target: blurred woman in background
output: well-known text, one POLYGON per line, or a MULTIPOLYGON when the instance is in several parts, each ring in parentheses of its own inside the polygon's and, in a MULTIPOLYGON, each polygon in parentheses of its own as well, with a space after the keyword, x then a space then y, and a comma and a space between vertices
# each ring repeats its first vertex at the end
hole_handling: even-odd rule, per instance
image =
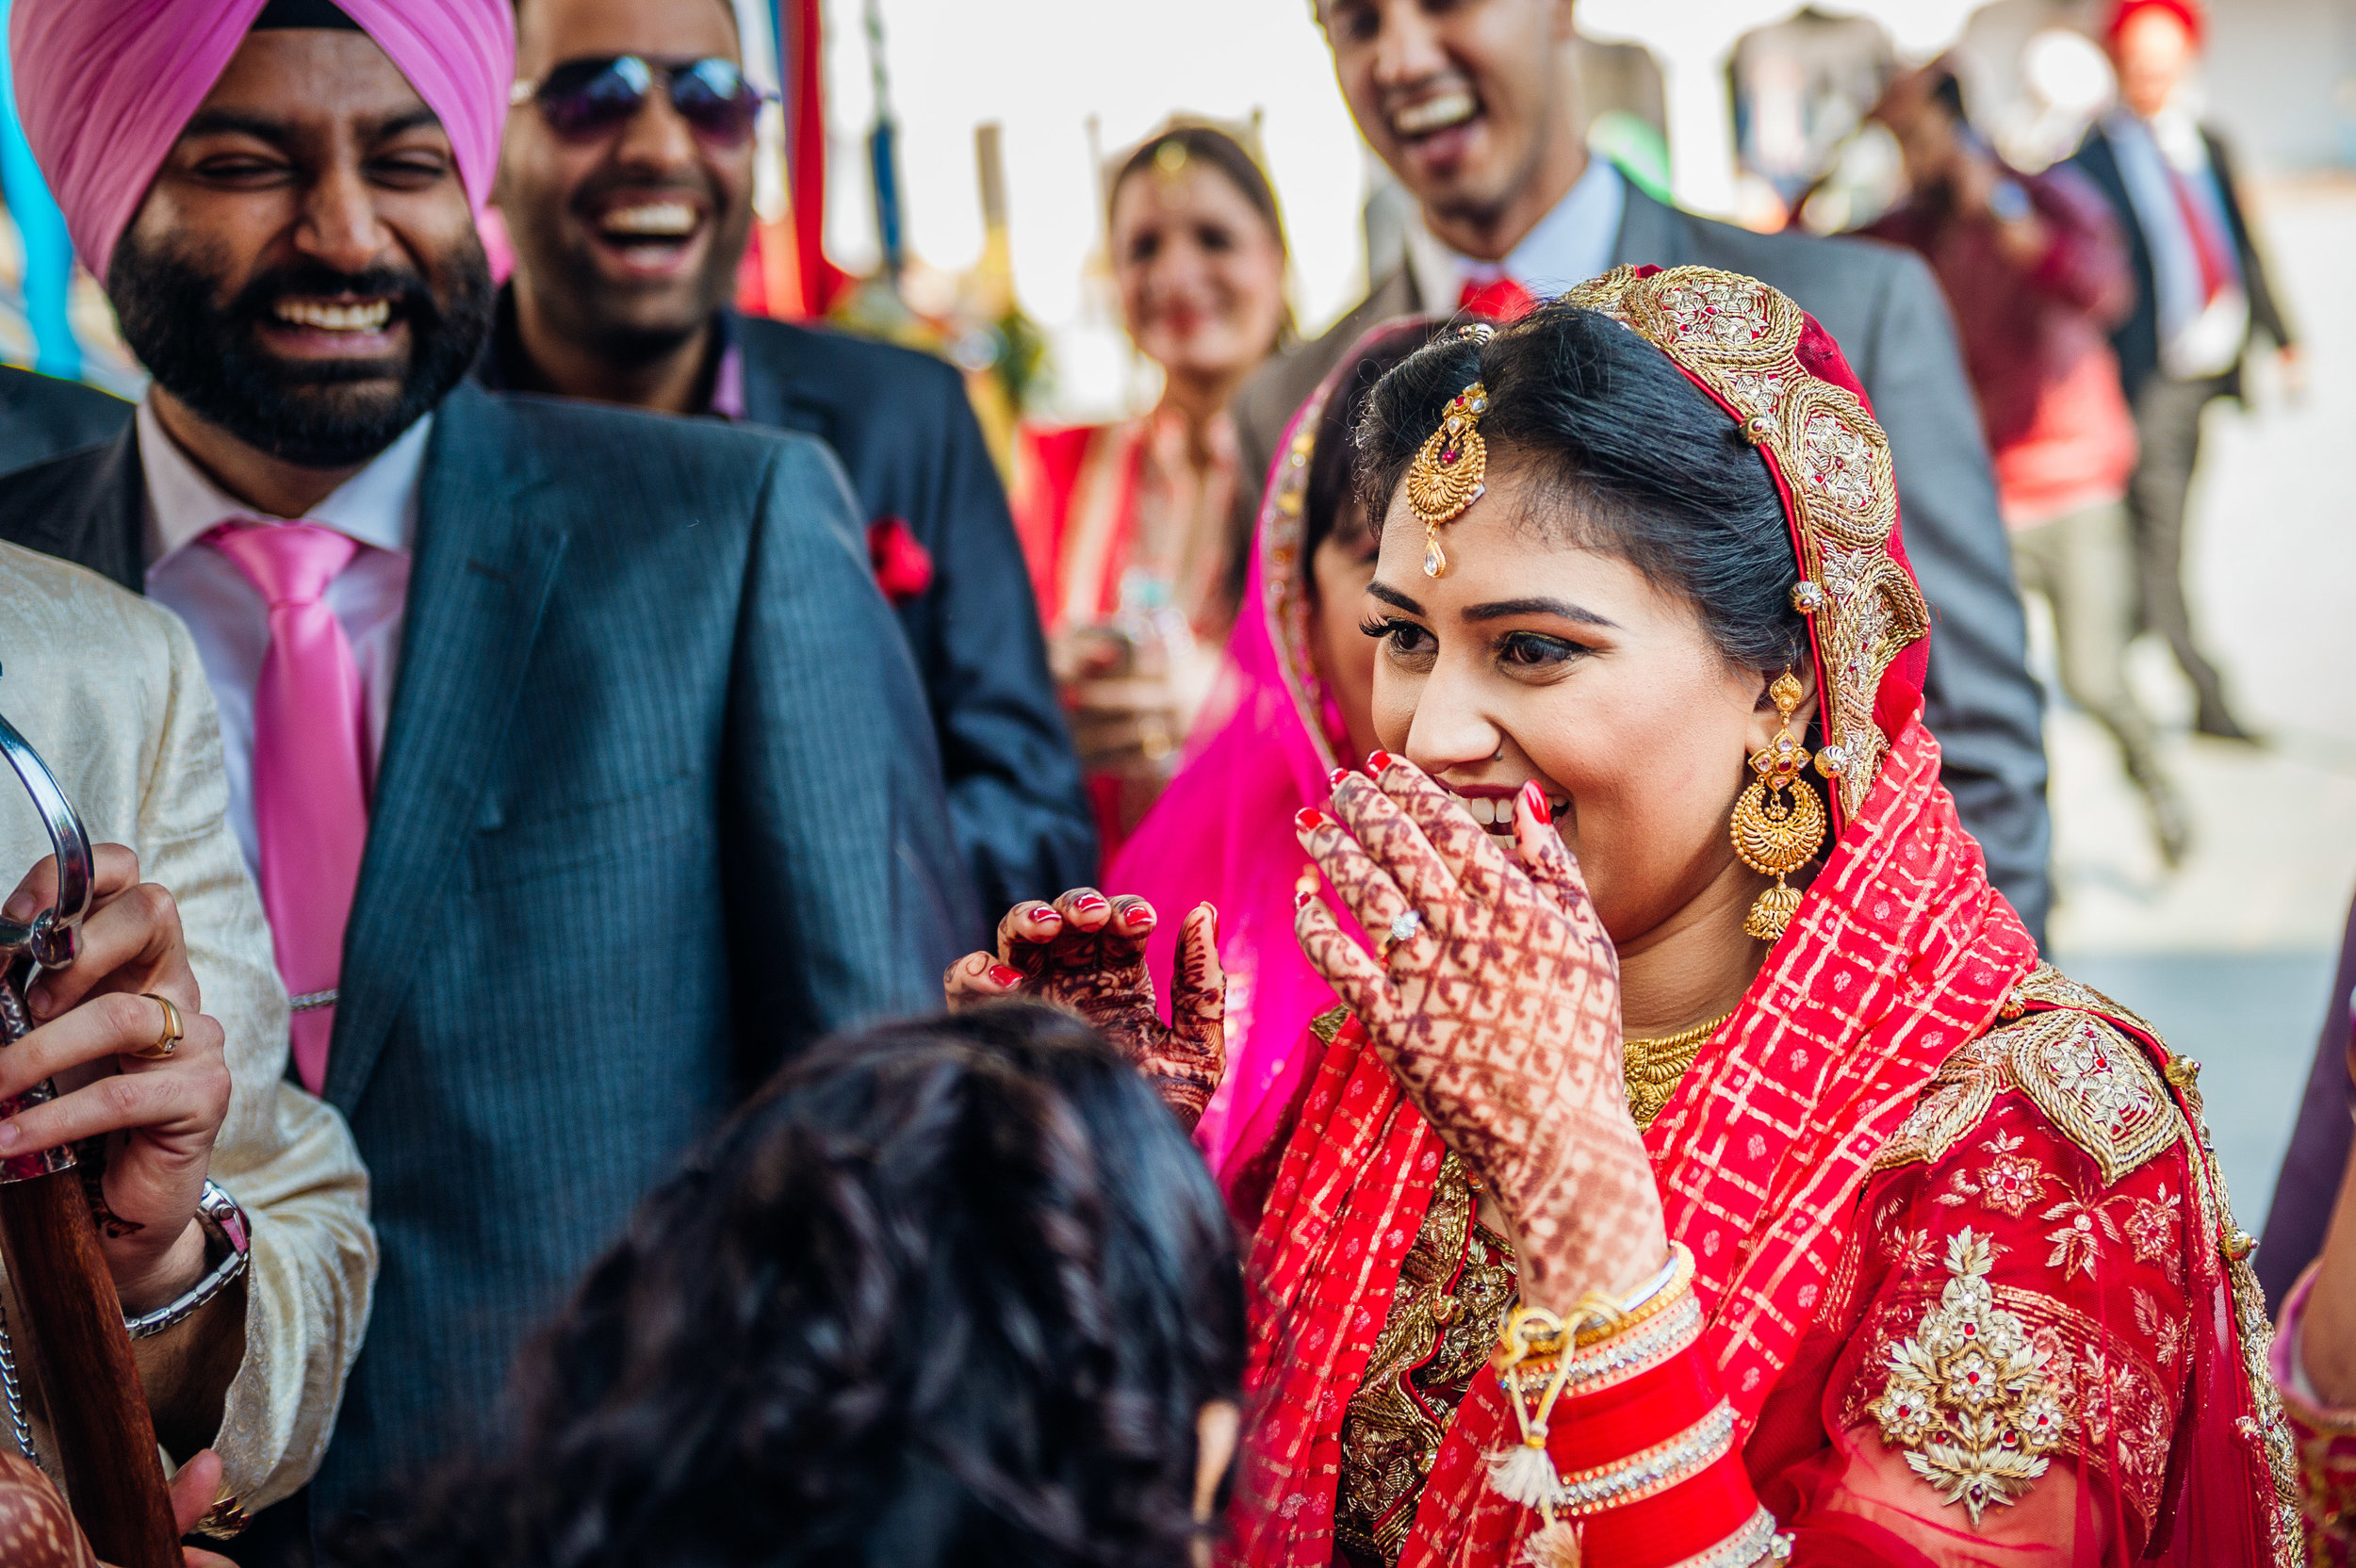
POLYGON ((1229 536, 1235 485, 1260 480, 1236 473, 1234 435, 1223 411, 1230 396, 1290 330, 1284 294, 1287 247, 1268 177, 1237 139, 1209 125, 1179 124, 1149 139, 1126 158, 1108 187, 1108 250, 1127 331, 1138 350, 1165 372, 1163 394, 1150 414, 1109 425, 1024 431, 1018 444, 1013 505, 1050 638, 1051 657, 1089 779, 1107 860, 1168 782, 1181 741, 1212 685, 1240 588, 1241 541, 1229 536))
MULTIPOLYGON (((1283 1146, 1281 1119, 1314 1055, 1304 1045, 1312 1021, 1336 1006, 1333 993, 1292 939, 1296 854, 1291 819, 1301 808, 1325 801, 1335 767, 1376 749, 1371 710, 1376 645, 1361 629, 1365 590, 1374 572, 1379 540, 1351 484, 1352 430, 1376 382, 1427 341, 1436 323, 1414 317, 1378 326, 1358 344, 1296 415, 1260 507, 1240 612, 1219 683, 1171 786, 1113 862, 1105 885, 1167 909, 1209 902, 1220 911, 1219 957, 1228 978, 1226 1040, 1229 1072, 1197 1126, 1196 1140, 1239 1213, 1254 1215, 1263 1181, 1252 1155, 1283 1146)), ((1152 970, 1166 973, 1175 958, 1175 930, 1155 934, 1152 970)))

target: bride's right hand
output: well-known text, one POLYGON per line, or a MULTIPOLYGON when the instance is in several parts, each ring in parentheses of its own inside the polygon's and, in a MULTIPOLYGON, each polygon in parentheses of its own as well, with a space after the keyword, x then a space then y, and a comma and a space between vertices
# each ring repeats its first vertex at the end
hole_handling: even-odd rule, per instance
POLYGON ((1333 792, 1333 816, 1304 810, 1297 825, 1300 839, 1366 932, 1383 939, 1380 959, 1344 933, 1321 899, 1303 898, 1296 928, 1308 957, 1352 1010, 1418 1110, 1502 1201, 1517 1225, 1525 1297, 1558 1311, 1593 1287, 1619 1296, 1660 1268, 1668 1250, 1661 1205, 1644 1148, 1628 1107, 1622 1068, 1618 961, 1572 857, 1543 814, 1543 798, 1526 788, 1514 808, 1516 855, 1477 825, 1455 797, 1404 760, 1387 760, 1375 778, 1344 776, 1333 792))
POLYGON ((1069 890, 1051 905, 1032 900, 1010 908, 997 928, 997 952, 974 952, 952 964, 943 978, 947 1005, 952 1012, 1011 996, 1025 996, 1068 1008, 1098 1029, 1153 1083, 1175 1114, 1191 1130, 1219 1083, 1224 1069, 1224 976, 1217 956, 1216 911, 1206 903, 1190 911, 1180 933, 1172 978, 1170 1023, 1162 1022, 1145 959, 1146 943, 1158 919, 1151 905, 1132 895, 1110 899, 1092 888, 1069 890))

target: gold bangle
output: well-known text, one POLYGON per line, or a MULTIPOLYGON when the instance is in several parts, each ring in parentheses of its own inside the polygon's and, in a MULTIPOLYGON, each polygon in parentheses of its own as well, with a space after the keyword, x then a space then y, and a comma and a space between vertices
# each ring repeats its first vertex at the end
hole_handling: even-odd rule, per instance
POLYGON ((1680 1242, 1671 1242, 1671 1257, 1665 1268, 1626 1300, 1617 1299, 1597 1289, 1586 1292, 1564 1316, 1539 1308, 1516 1306, 1500 1326, 1499 1346, 1493 1362, 1501 1374, 1528 1362, 1558 1357, 1569 1349, 1573 1354, 1633 1331, 1667 1312, 1691 1294, 1695 1266, 1691 1251, 1680 1242))

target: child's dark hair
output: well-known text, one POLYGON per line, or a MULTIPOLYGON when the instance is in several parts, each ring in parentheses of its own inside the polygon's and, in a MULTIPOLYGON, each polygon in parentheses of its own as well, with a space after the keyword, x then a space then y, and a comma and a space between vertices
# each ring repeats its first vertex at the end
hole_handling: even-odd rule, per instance
POLYGON ((1193 1542, 1197 1412, 1208 1401, 1238 1397, 1245 1313, 1231 1223, 1203 1161, 1148 1084, 1088 1026, 1067 1013, 1019 1002, 834 1039, 794 1061, 655 1192, 520 1364, 511 1438, 476 1460, 442 1469, 406 1520, 348 1531, 324 1560, 407 1568, 684 1568, 1186 1564, 1193 1542))

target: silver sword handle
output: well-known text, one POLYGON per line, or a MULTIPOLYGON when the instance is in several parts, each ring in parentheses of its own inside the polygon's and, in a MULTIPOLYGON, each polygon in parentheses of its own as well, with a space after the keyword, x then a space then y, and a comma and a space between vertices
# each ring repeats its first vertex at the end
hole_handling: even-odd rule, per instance
POLYGON ((58 866, 57 899, 52 907, 24 923, 0 915, 0 952, 25 951, 44 969, 60 969, 72 964, 78 950, 78 929, 90 903, 95 866, 87 831, 43 759, 5 717, 0 715, 0 753, 19 777, 44 822, 58 866))

